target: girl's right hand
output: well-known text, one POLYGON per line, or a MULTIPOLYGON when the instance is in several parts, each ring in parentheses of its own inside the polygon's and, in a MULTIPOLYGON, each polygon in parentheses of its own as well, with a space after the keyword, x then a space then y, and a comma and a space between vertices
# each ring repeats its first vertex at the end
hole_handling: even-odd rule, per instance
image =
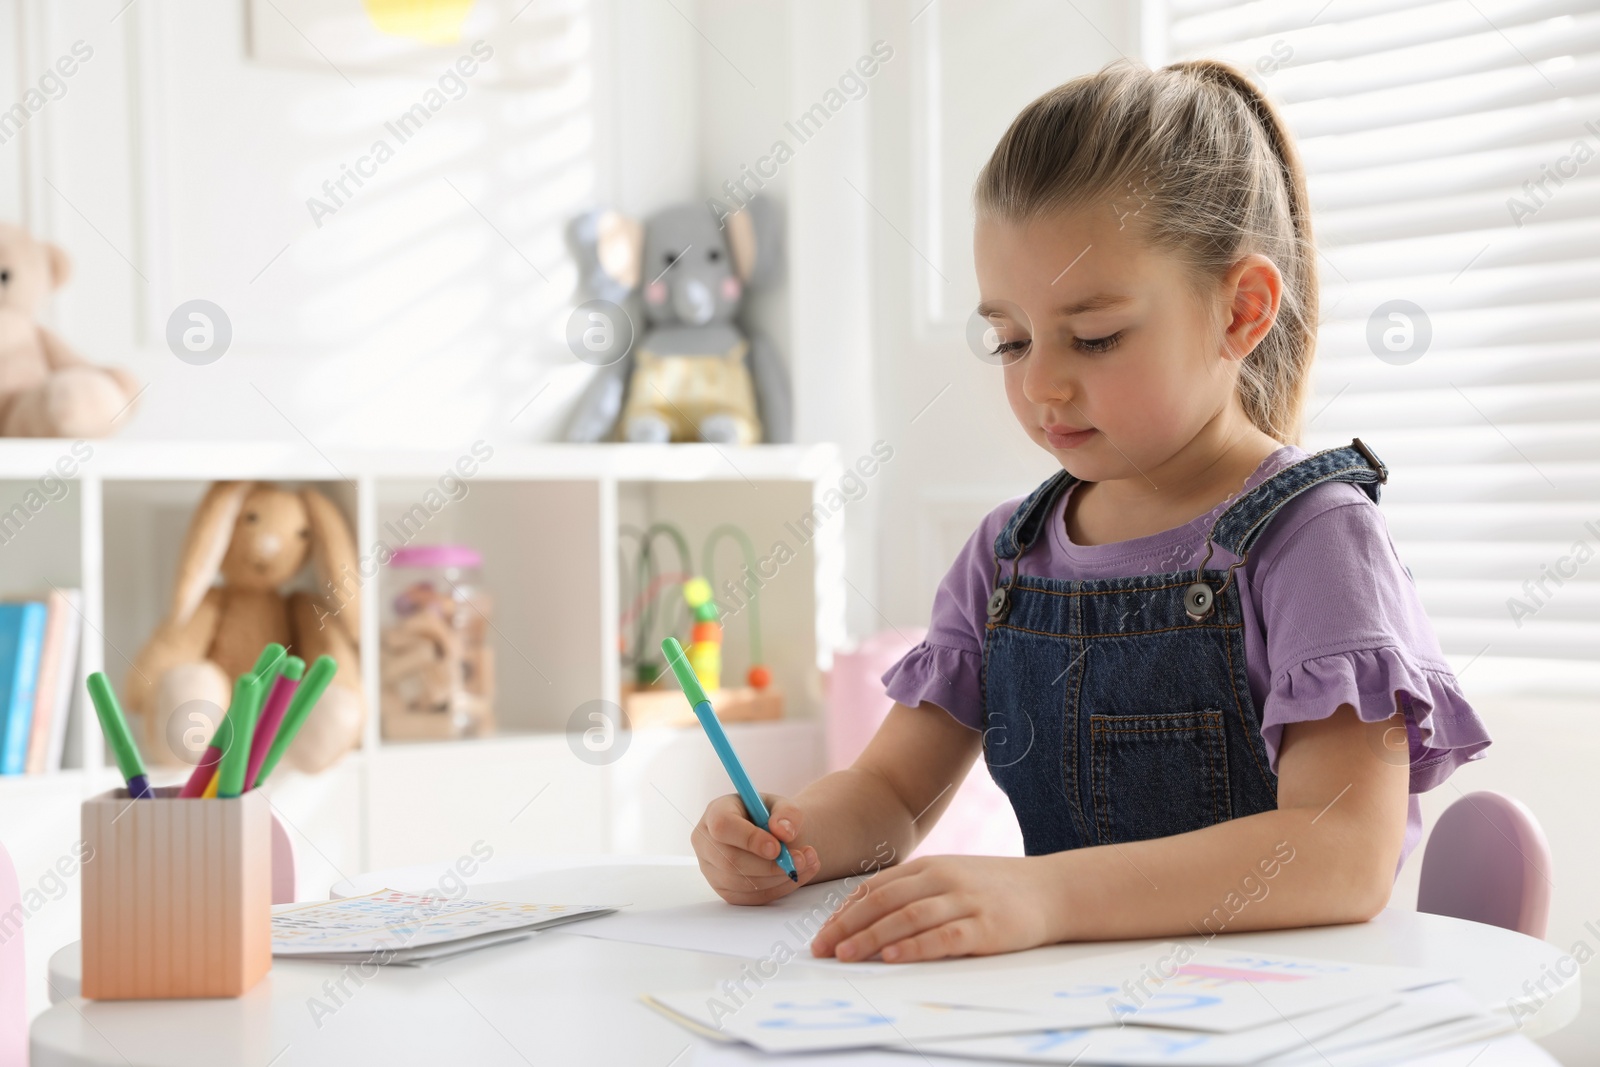
POLYGON ((744 905, 764 904, 784 896, 811 880, 821 869, 815 848, 797 844, 803 825, 801 810, 787 798, 762 793, 762 799, 768 808, 770 833, 753 824, 738 794, 728 794, 712 800, 690 837, 701 869, 712 889, 728 903, 744 905), (779 841, 787 845, 799 879, 793 882, 776 862, 779 841))

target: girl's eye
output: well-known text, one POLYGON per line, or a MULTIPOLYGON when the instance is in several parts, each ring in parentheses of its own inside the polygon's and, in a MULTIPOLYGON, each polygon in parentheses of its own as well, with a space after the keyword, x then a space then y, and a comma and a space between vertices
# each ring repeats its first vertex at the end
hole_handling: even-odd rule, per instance
POLYGON ((994 357, 1002 364, 1013 362, 1021 357, 1030 344, 1030 340, 1025 339, 998 343, 995 348, 994 357))
POLYGON ((1075 345, 1082 351, 1087 353, 1096 354, 1107 352, 1115 348, 1123 333, 1119 331, 1110 335, 1096 339, 1090 339, 1080 338, 1075 341, 1075 345))

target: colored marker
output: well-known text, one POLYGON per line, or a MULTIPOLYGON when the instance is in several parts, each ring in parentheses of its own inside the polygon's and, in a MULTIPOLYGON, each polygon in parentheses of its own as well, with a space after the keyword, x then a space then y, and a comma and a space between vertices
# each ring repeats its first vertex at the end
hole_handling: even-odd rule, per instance
POLYGON ((263 649, 250 672, 253 676, 259 679, 269 679, 280 669, 286 657, 286 647, 275 642, 269 642, 263 649))
POLYGON ((155 794, 149 784, 141 758, 110 684, 104 673, 96 671, 88 676, 87 687, 95 707, 102 730, 126 783, 130 797, 135 799, 154 798, 155 794))
MULTIPOLYGON (((726 736, 725 732, 679 642, 669 636, 661 644, 667 660, 695 713, 734 784, 752 821, 763 830, 768 830, 769 813, 726 736)), ((780 840, 776 862, 792 881, 798 882, 798 876, 786 844, 780 840)))
POLYGON ((213 777, 223 751, 218 742, 226 737, 224 731, 231 728, 225 716, 213 735, 213 739, 192 771, 190 776, 177 795, 181 798, 197 798, 203 795, 207 784, 213 777))
POLYGON ((275 680, 255 729, 245 781, 246 790, 253 787, 288 707, 306 669, 304 661, 296 656, 289 656, 283 661, 282 672, 275 680))
POLYGON ((253 781, 252 788, 260 786, 267 778, 280 760, 318 700, 331 682, 337 669, 337 663, 331 656, 322 655, 310 666, 292 698, 265 759, 253 781))
MULTIPOLYGON (((221 768, 224 762, 223 751, 234 751, 235 731, 246 718, 255 719, 255 708, 259 706, 263 682, 250 672, 237 678, 228 711, 214 736, 216 743, 208 749, 208 753, 214 750, 220 755, 208 765, 203 763, 197 770, 199 781, 198 790, 192 796, 208 799, 216 797, 221 780, 221 768)), ((246 727, 242 743, 247 750, 250 745, 250 735, 246 727)), ((196 775, 191 775, 190 783, 196 781, 196 775)))
POLYGON ((221 798, 233 798, 242 794, 249 760, 254 726, 265 685, 253 674, 245 674, 236 680, 228 717, 232 725, 227 749, 219 766, 216 777, 216 797, 221 798))
MULTIPOLYGON (((223 745, 228 744, 233 735, 232 712, 232 703, 214 733, 211 741, 183 787, 177 795, 181 798, 199 798, 206 795, 208 783, 214 778, 224 752, 223 745)), ((274 642, 264 647, 250 673, 255 677, 264 679, 273 677, 267 671, 276 671, 289 661, 284 646, 274 642)))

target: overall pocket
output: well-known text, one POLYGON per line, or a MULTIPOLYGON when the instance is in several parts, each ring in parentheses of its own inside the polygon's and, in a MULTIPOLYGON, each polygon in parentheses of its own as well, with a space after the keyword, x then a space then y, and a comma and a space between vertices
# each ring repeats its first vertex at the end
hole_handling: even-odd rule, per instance
POLYGON ((1196 712, 1140 715, 1091 715, 1090 774, 1098 844, 1107 844, 1169 836, 1205 827, 1232 817, 1223 710, 1204 709, 1196 712))

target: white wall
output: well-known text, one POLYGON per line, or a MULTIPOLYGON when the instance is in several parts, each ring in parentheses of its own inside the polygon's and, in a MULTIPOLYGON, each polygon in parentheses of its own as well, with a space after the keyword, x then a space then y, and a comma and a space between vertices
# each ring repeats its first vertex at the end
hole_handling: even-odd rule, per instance
POLYGON ((94 54, 20 137, 0 147, 0 209, 69 249, 79 274, 54 302, 49 317, 85 355, 132 365, 151 385, 123 433, 129 437, 308 439, 318 445, 394 443, 453 445, 481 431, 506 441, 554 437, 588 371, 566 351, 562 332, 575 278, 561 236, 569 216, 599 201, 640 213, 695 192, 697 166, 696 32, 670 5, 575 0, 508 23, 522 3, 485 0, 500 15, 482 38, 496 54, 413 138, 401 144, 384 128, 474 42, 442 47, 425 75, 345 74, 331 65, 274 65, 246 55, 246 4, 184 0, 124 7, 123 0, 67 5, 9 0, 0 22, 22 45, 4 55, 6 86, 28 83, 80 38, 94 54), (218 363, 197 368, 179 361, 164 347, 165 320, 180 302, 199 297, 218 303, 233 322, 234 345, 218 363), (334 215, 314 220, 306 202, 383 137, 396 152, 334 215), (485 73, 497 62, 548 80, 537 87, 492 84, 485 73), (546 384, 549 388, 514 424, 509 421, 546 384))

